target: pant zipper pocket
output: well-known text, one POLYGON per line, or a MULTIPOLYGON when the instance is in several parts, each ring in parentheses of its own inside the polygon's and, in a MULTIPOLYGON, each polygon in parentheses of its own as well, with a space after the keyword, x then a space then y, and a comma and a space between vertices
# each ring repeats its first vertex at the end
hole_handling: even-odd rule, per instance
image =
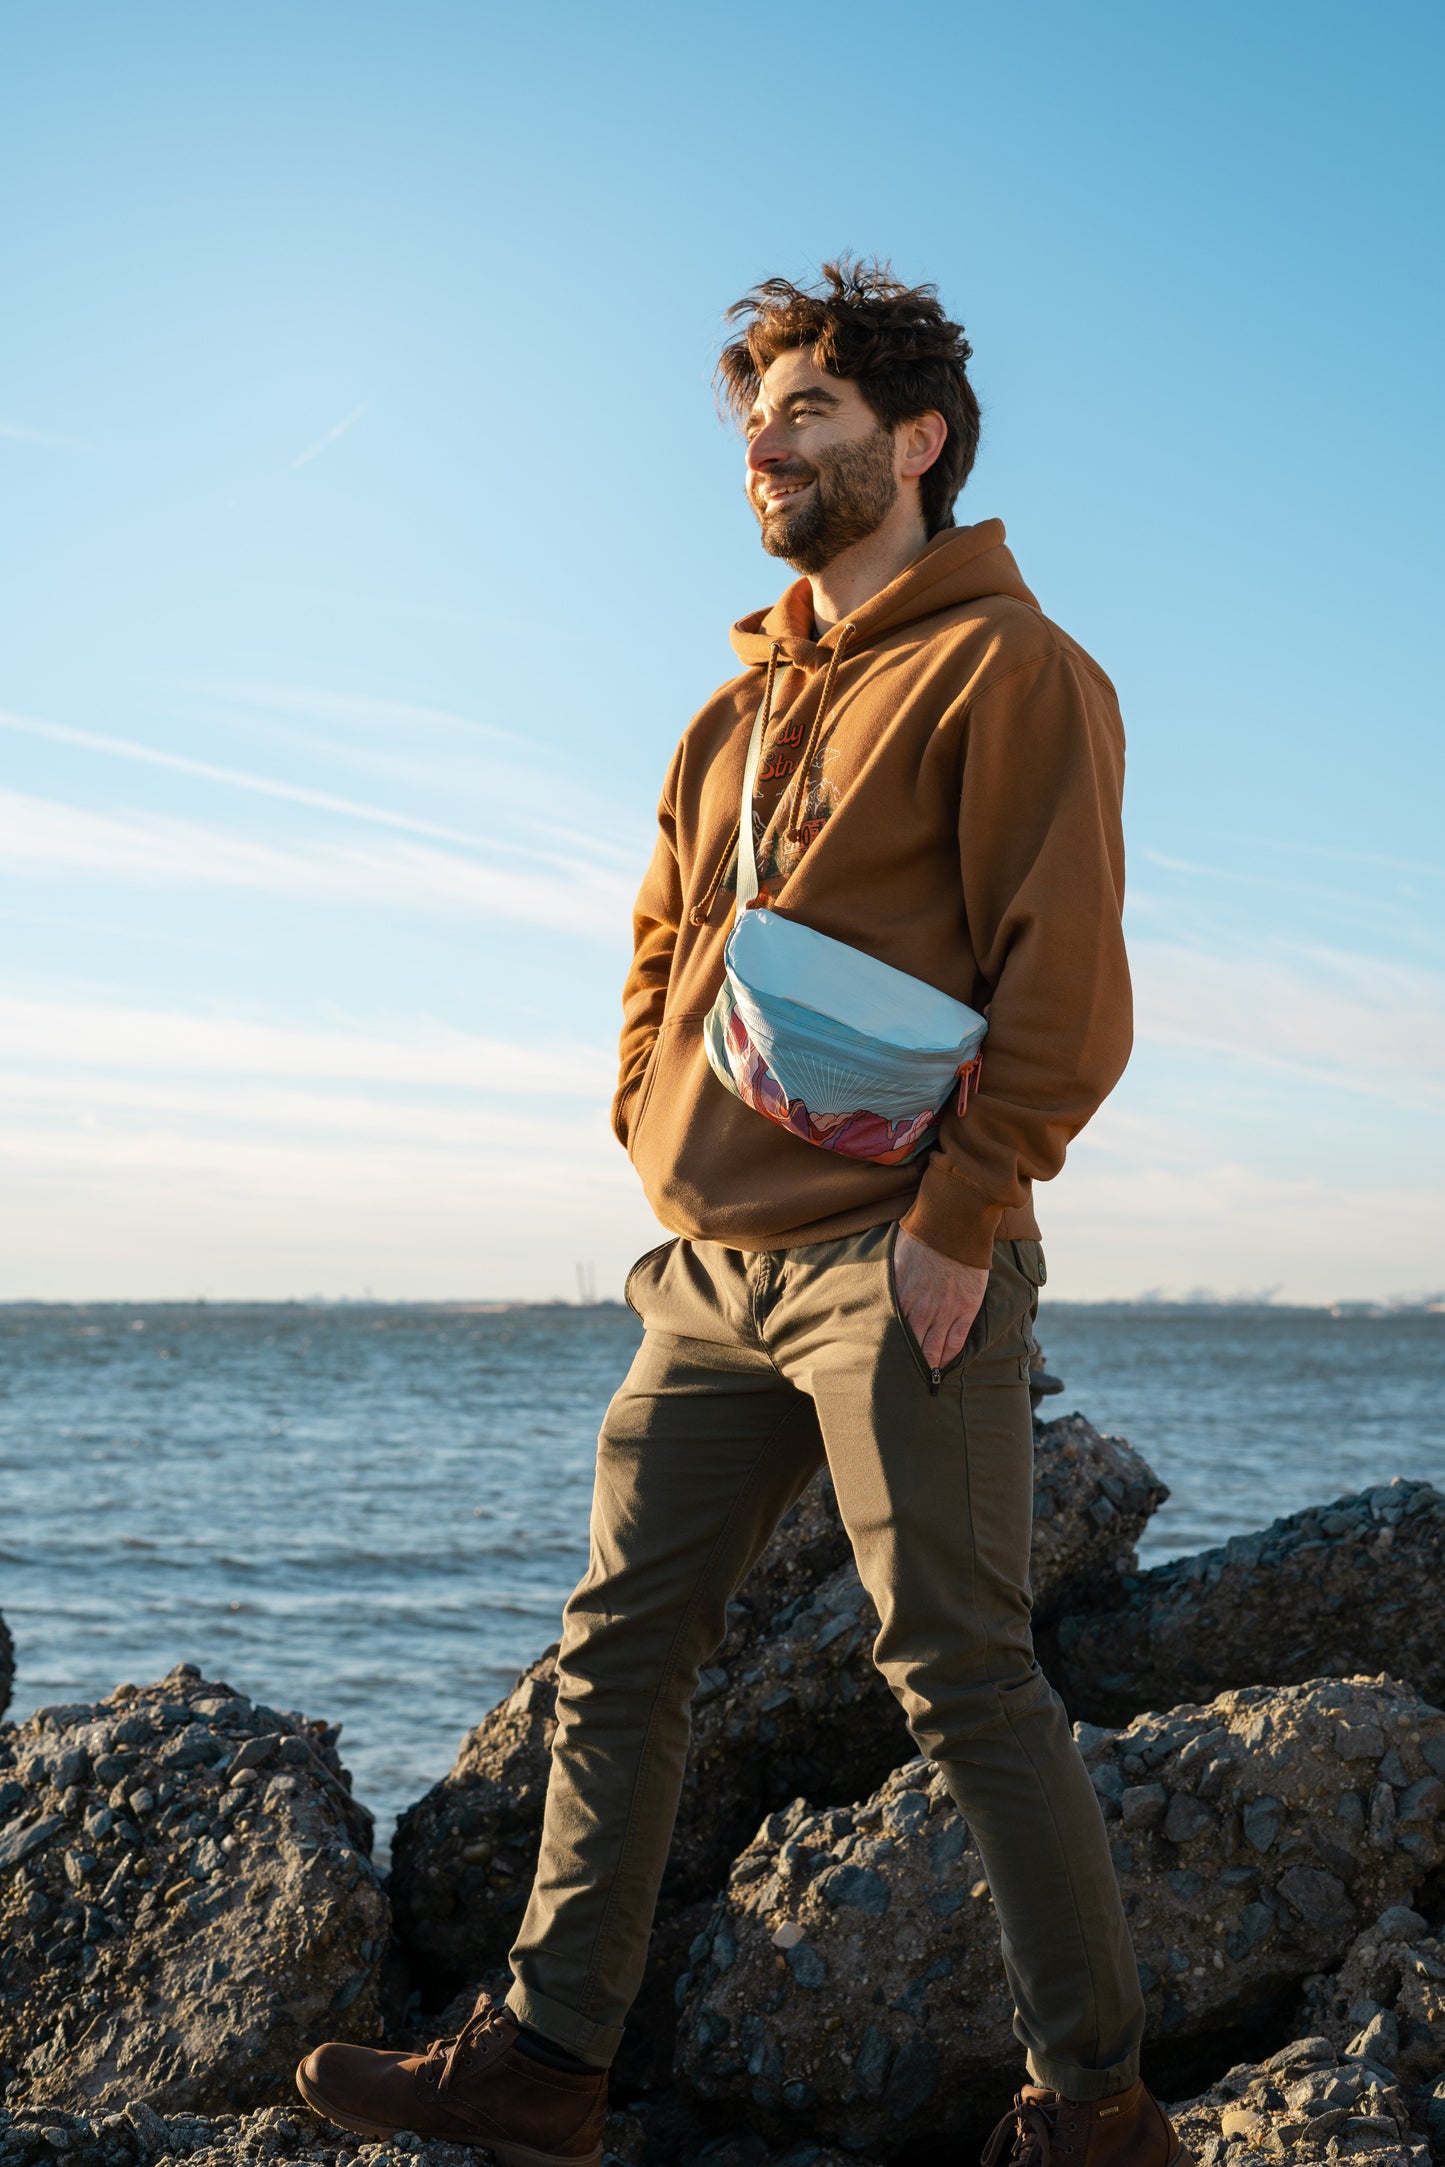
POLYGON ((917 1367, 928 1386, 931 1397, 938 1394, 945 1371, 939 1367, 929 1365, 917 1340, 902 1311, 898 1296, 894 1271, 894 1245, 896 1234, 896 1225, 893 1239, 889 1241, 886 1257, 887 1278, 891 1307, 917 1367))

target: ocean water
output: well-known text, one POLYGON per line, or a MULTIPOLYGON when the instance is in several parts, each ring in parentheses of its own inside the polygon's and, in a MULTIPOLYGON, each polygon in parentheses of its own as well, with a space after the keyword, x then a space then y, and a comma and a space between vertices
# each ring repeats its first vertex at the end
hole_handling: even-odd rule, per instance
MULTIPOLYGON (((145 1683, 185 1659, 262 1701, 344 1723, 343 1751, 387 1845, 394 1816, 450 1765, 461 1737, 557 1632, 561 1605, 583 1566, 595 1430, 641 1330, 625 1307, 539 1308, 96 1305, 0 1308, 0 1606, 18 1647, 12 1718, 51 1701, 98 1697, 124 1679, 145 1683)), ((1052 1305, 1042 1311, 1039 1334, 1067 1389, 1045 1412, 1079 1411, 1138 1445, 1173 1492, 1141 1546, 1147 1563, 1205 1546, 1308 1504, 1400 1474, 1445 1483, 1445 1315, 1334 1316, 1309 1310, 1052 1305)))

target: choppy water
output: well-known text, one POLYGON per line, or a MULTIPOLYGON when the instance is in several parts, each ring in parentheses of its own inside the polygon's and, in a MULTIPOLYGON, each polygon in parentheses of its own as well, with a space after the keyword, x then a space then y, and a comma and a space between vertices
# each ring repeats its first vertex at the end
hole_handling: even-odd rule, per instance
MULTIPOLYGON (((157 1676, 184 1658, 265 1702, 345 1722, 344 1753, 387 1841, 392 1816, 450 1764, 460 1736, 556 1633, 560 1606, 585 1561, 587 1508, 595 1430, 640 1331, 629 1310, 102 1306, 0 1309, 0 1605, 18 1644, 13 1714, 157 1676)), ((1077 1408, 1136 1443, 1174 1490, 1143 1546, 1150 1562, 1220 1540, 1308 1503, 1400 1473, 1445 1483, 1445 1316, 1330 1317, 1319 1312, 1050 1307, 1040 1334, 1068 1390, 1048 1411, 1077 1408)))

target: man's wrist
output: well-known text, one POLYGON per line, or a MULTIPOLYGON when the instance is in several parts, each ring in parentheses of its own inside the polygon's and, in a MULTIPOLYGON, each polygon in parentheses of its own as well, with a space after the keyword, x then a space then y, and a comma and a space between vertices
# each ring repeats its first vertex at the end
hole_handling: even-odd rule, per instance
POLYGON ((935 1164, 927 1173, 917 1195, 900 1224, 911 1237, 953 1261, 986 1270, 991 1267, 992 1249, 1004 1210, 950 1170, 935 1164))

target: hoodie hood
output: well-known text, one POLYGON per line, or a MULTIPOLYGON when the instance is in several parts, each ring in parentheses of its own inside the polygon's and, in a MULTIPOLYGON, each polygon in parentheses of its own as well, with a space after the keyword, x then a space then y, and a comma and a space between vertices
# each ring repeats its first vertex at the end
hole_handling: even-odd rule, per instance
MULTIPOLYGON (((991 519, 969 527, 941 529, 893 582, 871 598, 847 619, 849 653, 857 653, 877 638, 907 624, 987 596, 1006 596, 1038 609, 1040 605, 1023 580, 1005 538, 1003 521, 991 519)), ((730 637, 735 652, 745 665, 767 665, 776 645, 785 661, 806 667, 826 662, 845 629, 837 624, 819 640, 813 636, 813 600, 809 580, 800 577, 765 611, 753 612, 733 625, 730 637)))

